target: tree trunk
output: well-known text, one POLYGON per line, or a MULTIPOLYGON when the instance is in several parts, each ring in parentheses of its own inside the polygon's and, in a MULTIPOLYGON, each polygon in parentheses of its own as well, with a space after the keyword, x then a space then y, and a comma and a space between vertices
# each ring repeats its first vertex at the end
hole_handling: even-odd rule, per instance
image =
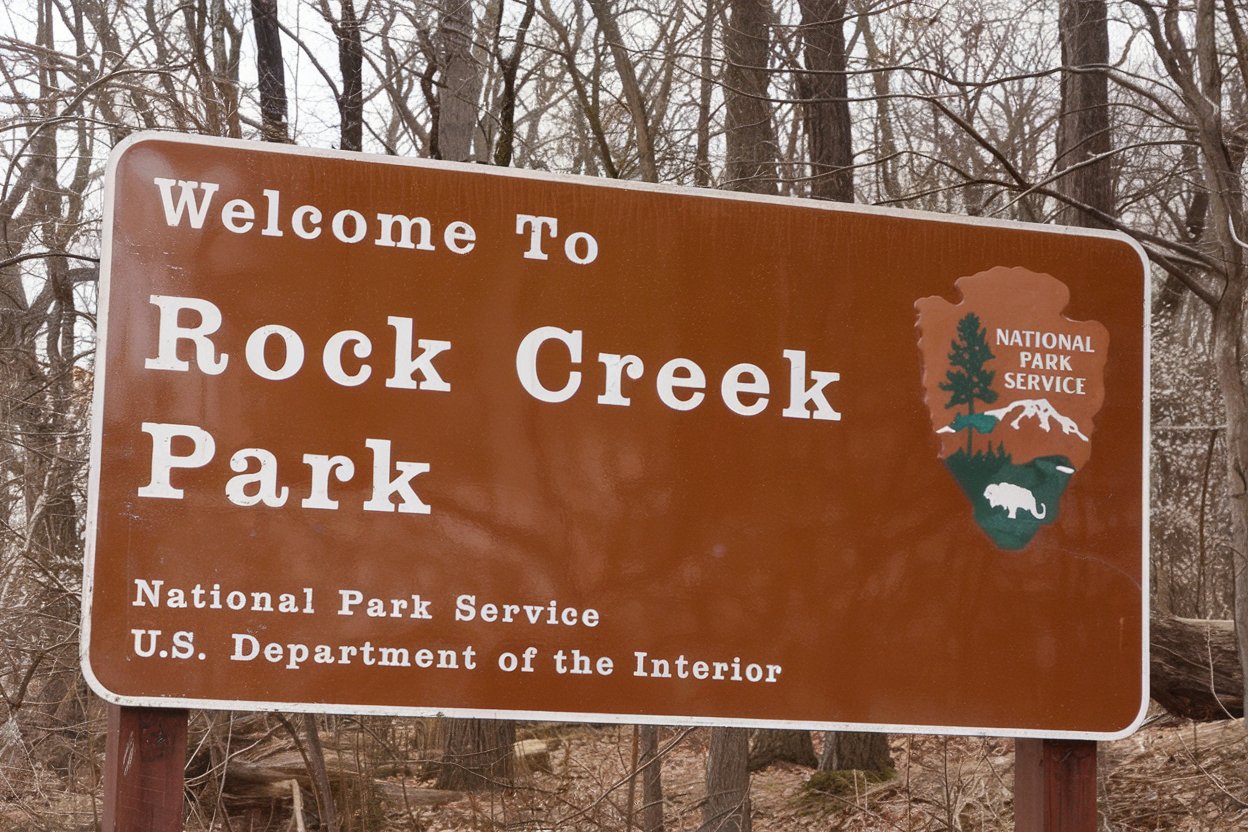
POLYGON ((762 770, 776 762, 788 762, 815 769, 817 761, 810 732, 803 730, 773 729, 761 729, 754 732, 749 753, 748 768, 751 772, 762 770))
POLYGON ((798 89, 803 101, 802 108, 809 146, 811 169, 810 196, 817 198, 851 203, 854 198, 854 180, 852 166, 852 140, 846 69, 846 43, 844 33, 844 22, 847 0, 800 0, 804 64, 809 73, 799 73, 798 89))
POLYGON ((1229 264, 1233 270, 1225 291, 1214 311, 1214 360, 1227 423, 1227 446, 1226 473, 1231 504, 1231 546, 1234 580, 1234 615, 1241 668, 1241 690, 1248 686, 1248 566, 1243 562, 1248 550, 1248 406, 1248 388, 1245 384, 1241 351, 1243 335, 1243 307, 1248 281, 1248 274, 1241 260, 1229 264))
MULTIPOLYGON (((421 83, 434 120, 431 126, 430 156, 434 158, 455 161, 470 161, 482 83, 482 70, 472 53, 474 22, 471 4, 466 0, 442 0, 435 45, 431 44, 430 70, 435 64, 441 76, 436 95, 432 94, 432 82, 428 72, 421 83)), ((446 790, 473 791, 494 790, 508 786, 513 775, 513 748, 515 741, 514 722, 480 719, 447 718, 440 722, 444 734, 443 755, 435 788, 446 790)), ((523 49, 523 41, 518 39, 513 56, 517 63, 523 49)), ((531 19, 531 5, 524 15, 524 30, 531 19)), ((505 162, 510 163, 510 134, 505 162)))
MULTIPOLYGON (((724 73, 726 165, 724 187, 731 190, 775 195, 777 146, 771 119, 771 105, 766 99, 770 40, 767 27, 772 12, 767 0, 729 0, 730 19, 725 22, 724 47, 727 64, 724 73)), ((747 832, 750 828, 749 788, 749 730, 742 728, 712 728, 706 774, 706 800, 700 832, 747 832)))
POLYGON ((471 4, 466 0, 441 0, 442 13, 437 32, 438 58, 441 76, 438 98, 439 105, 438 148, 442 159, 453 161, 472 161, 472 139, 475 128, 482 83, 482 71, 472 54, 474 23, 471 4))
POLYGON ((711 182, 710 146, 710 128, 712 116, 712 98, 714 78, 713 43, 715 28, 715 22, 719 13, 719 2, 715 0, 708 0, 705 6, 705 15, 700 36, 698 102, 698 115, 696 129, 694 184, 699 187, 708 187, 711 182))
POLYGON ((335 32, 339 43, 339 60, 342 77, 342 97, 339 103, 341 122, 341 150, 362 151, 363 111, 362 72, 363 52, 360 33, 360 22, 356 16, 352 0, 341 0, 341 18, 335 32))
POLYGON ((312 714, 303 714, 303 720, 307 743, 307 753, 311 779, 317 799, 320 815, 321 827, 328 832, 338 832, 339 828, 335 799, 329 779, 322 745, 320 740, 316 717, 312 714))
POLYGON ((1198 721, 1214 721, 1243 716, 1243 687, 1234 622, 1229 620, 1197 620, 1154 615, 1151 621, 1150 652, 1150 692, 1153 699, 1174 715, 1198 721))
POLYGON ((664 832, 664 803, 661 773, 662 762, 658 755, 658 737, 659 727, 654 725, 642 725, 639 730, 640 750, 638 763, 642 773, 642 799, 641 826, 642 832, 664 832))
MULTIPOLYGON (((799 93, 805 101, 802 108, 808 136, 812 178, 810 197, 846 202, 854 202, 852 125, 848 99, 848 83, 844 26, 848 0, 799 0, 802 24, 804 66, 811 72, 799 74, 799 93)), ((832 768, 857 768, 874 771, 892 768, 888 754, 888 739, 886 735, 828 732, 826 745, 833 749, 833 759, 838 757, 836 749, 843 747, 842 755, 865 765, 840 765, 832 768)), ((790 738, 789 743, 797 743, 797 738, 790 738)), ((807 764, 798 758, 792 762, 807 764)), ((810 745, 808 734, 803 740, 810 745)))
POLYGON ((897 144, 892 122, 891 91, 891 72, 879 71, 892 63, 875 39, 872 20, 875 13, 870 0, 857 0, 856 4, 859 14, 859 28, 870 66, 876 69, 871 75, 876 107, 874 151, 880 173, 879 180, 883 198, 891 200, 900 195, 901 189, 897 175, 897 144))
POLYGON ((218 96, 219 89, 212 80, 214 74, 208 63, 208 57, 211 53, 207 30, 209 15, 206 1, 182 3, 180 9, 183 13, 191 63, 199 90, 199 100, 202 105, 205 131, 212 135, 223 135, 227 130, 223 111, 224 107, 218 96))
POLYGON ((771 103, 767 100, 769 51, 768 23, 772 13, 767 0, 729 0, 730 17, 725 26, 724 47, 727 64, 724 71, 726 110, 726 164, 724 186, 733 190, 774 195, 777 191, 776 163, 778 150, 772 119, 771 103))
POLYGON ((514 155, 515 131, 515 116, 517 92, 517 74, 528 30, 535 12, 535 0, 526 0, 524 11, 516 31, 514 47, 509 57, 502 57, 501 46, 496 35, 496 51, 498 55, 503 89, 500 107, 498 136, 495 145, 494 164, 500 166, 510 166, 514 155))
POLYGON ((877 772, 888 772, 893 768, 888 735, 880 733, 850 732, 826 732, 825 743, 818 767, 819 771, 854 770, 877 772))
MULTIPOLYGON (((1056 181, 1058 190, 1078 203, 1112 216, 1114 212, 1113 171, 1108 153, 1111 149, 1107 73, 1089 68, 1108 64, 1109 57, 1106 0, 1059 0, 1059 28, 1062 54, 1061 103, 1057 133, 1057 170, 1071 170, 1056 181), (1087 160, 1103 156, 1091 164, 1087 160)), ((1059 211, 1059 222, 1087 227, 1106 227, 1101 219, 1075 205, 1064 204, 1059 211)))
POLYGON ((512 775, 513 748, 515 741, 515 727, 512 721, 469 718, 443 719, 443 755, 435 788, 442 790, 473 791, 493 790, 509 786, 512 775))
POLYGON ((287 101, 276 0, 252 0, 253 24, 256 42, 256 57, 263 140, 275 142, 288 142, 287 101))
POLYGON ((213 71, 214 84, 223 105, 227 135, 232 138, 242 138, 242 127, 239 106, 240 91, 239 78, 242 32, 233 18, 233 9, 226 6, 225 0, 211 0, 213 71))
POLYGON ((608 0, 589 0, 613 59, 628 109, 632 119, 639 161, 641 181, 658 182, 657 168, 647 108, 632 60, 624 44, 614 13, 610 8, 608 0))
POLYGON ((706 798, 699 832, 749 832, 751 828, 748 763, 749 741, 749 730, 744 728, 712 728, 706 767, 706 798))

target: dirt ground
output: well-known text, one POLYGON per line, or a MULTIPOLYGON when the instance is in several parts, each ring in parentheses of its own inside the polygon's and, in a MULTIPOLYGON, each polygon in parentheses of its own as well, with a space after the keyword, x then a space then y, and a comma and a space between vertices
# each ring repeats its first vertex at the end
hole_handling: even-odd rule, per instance
MULTIPOLYGON (((633 727, 532 724, 520 727, 533 771, 521 773, 510 790, 469 795, 437 792, 419 751, 430 721, 408 721, 381 734, 375 724, 344 721, 323 737, 345 832, 396 832, 400 830, 476 830, 534 832, 561 830, 623 830, 641 804, 641 784, 632 782, 633 727)), ((880 783, 844 777, 835 792, 809 788, 811 770, 781 763, 753 775, 751 795, 754 832, 815 830, 990 830, 1012 828, 1013 749, 1011 740, 928 736, 894 736, 891 749, 897 776, 880 783)), ((1238 721, 1197 724, 1156 715, 1133 737, 1101 745, 1099 761, 1101 829, 1110 830, 1232 830, 1248 828, 1248 733, 1238 721)), ((265 717, 246 717, 267 730, 227 732, 192 729, 192 758, 219 761, 200 772, 188 771, 188 829, 198 832, 318 829, 316 802, 305 781, 296 813, 290 779, 259 787, 221 778, 228 767, 245 760, 267 771, 289 764, 295 778, 302 776, 292 742, 265 717), (204 756, 215 735, 227 735, 232 746, 204 756)), ((25 765, 10 745, 0 773, 0 830, 84 831, 98 828, 99 761, 55 772, 39 764, 25 765)), ((668 728, 661 731, 660 748, 671 747, 662 758, 666 830, 694 830, 700 822, 708 732, 704 729, 668 728)))

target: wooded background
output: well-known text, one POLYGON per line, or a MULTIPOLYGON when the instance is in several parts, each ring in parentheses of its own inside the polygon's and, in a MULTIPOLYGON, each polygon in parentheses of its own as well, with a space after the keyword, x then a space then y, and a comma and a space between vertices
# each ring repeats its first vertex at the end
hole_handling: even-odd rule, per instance
MULTIPOLYGON (((17 0, 0 11, 0 697, 0 800, 29 802, 48 772, 84 794, 98 788, 100 704, 86 691, 76 659, 103 166, 110 148, 135 130, 156 129, 982 216, 1119 229, 1139 240, 1154 262, 1151 568, 1156 698, 1179 716, 1210 720, 1242 715, 1248 632, 1248 394, 1242 357, 1248 253, 1243 170, 1248 146, 1248 11, 1239 0, 1010 0, 923 2, 900 0, 303 0, 17 0)), ((751 821, 748 771, 778 761, 888 776, 894 763, 884 735, 756 733, 717 728, 709 734, 700 822, 708 829, 746 829, 751 821)), ((286 737, 299 752, 298 765, 235 772, 271 801, 294 778, 288 804, 315 797, 310 825, 358 828, 319 746, 324 719, 204 717, 195 722, 191 774, 229 770, 231 743, 286 737)), ((368 724, 374 735, 418 744, 435 792, 505 786, 525 753, 512 724, 456 719, 442 724, 368 724)), ((662 759, 684 734, 642 728, 632 741, 629 819, 649 831, 663 826, 662 759)), ((188 790, 206 829, 231 817, 207 774, 188 790)))

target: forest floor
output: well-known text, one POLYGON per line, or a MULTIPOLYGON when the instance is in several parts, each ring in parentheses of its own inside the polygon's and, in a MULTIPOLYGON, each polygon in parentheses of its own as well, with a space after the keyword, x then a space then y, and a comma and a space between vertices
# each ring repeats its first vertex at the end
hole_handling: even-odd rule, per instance
MULTIPOLYGON (((402 720, 383 737, 374 725, 347 720, 322 738, 339 797, 343 832, 397 832, 403 830, 476 830, 530 832, 626 829, 631 805, 640 823, 641 783, 630 789, 634 735, 632 726, 521 725, 520 733, 538 753, 530 760, 538 770, 520 774, 509 791, 468 795, 433 791, 429 768, 412 759, 394 766, 396 748, 419 746, 431 724, 402 720), (391 762, 380 761, 382 747, 391 755, 391 762)), ((893 737, 891 749, 897 776, 880 783, 844 778, 836 794, 809 788, 810 769, 780 763, 753 775, 751 793, 754 832, 806 830, 1012 830, 1013 753, 1011 740, 913 735, 893 737)), ((1101 744, 1098 770, 1102 830, 1231 830, 1248 828, 1248 733, 1239 720, 1197 724, 1160 715, 1127 740, 1101 744)), ((218 765, 188 775, 189 831, 212 832, 318 829, 315 799, 306 787, 299 791, 302 810, 295 816, 290 779, 261 786, 218 776, 225 768, 218 765)), ((11 755, 0 769, 0 830, 75 832, 98 828, 98 762, 71 779, 38 765, 24 769, 11 755)), ((675 742, 662 761, 666 830, 694 830, 700 823, 708 730, 670 728, 660 731, 660 748, 675 742)), ((293 769, 294 743, 266 717, 239 717, 269 727, 250 740, 230 734, 231 749, 213 759, 293 769)), ((206 728, 199 739, 199 751, 215 742, 206 728)))

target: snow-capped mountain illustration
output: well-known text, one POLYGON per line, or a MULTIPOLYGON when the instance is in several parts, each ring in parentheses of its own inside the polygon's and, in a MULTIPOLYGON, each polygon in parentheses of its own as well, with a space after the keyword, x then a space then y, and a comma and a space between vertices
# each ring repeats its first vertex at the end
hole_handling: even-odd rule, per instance
MULTIPOLYGON (((1061 414, 1047 399, 1020 399, 1003 407, 985 411, 975 416, 992 418, 998 423, 1003 422, 1013 413, 1013 418, 1008 425, 1013 429, 1018 430, 1024 420, 1034 419, 1038 427, 1045 432, 1050 432, 1054 422, 1064 435, 1073 435, 1085 442, 1090 441, 1074 420, 1061 414)), ((952 433, 956 431, 955 425, 939 428, 938 433, 952 433)))
POLYGON ((1063 415, 1054 408, 1047 399, 1021 399, 1001 408, 985 411, 986 415, 992 416, 1003 422, 1012 411, 1019 410, 1009 427, 1017 430, 1024 419, 1036 419, 1040 428, 1046 432, 1051 431, 1050 422, 1056 422, 1063 434, 1076 436, 1084 442, 1089 442, 1088 438, 1080 429, 1077 423, 1072 419, 1063 415))

